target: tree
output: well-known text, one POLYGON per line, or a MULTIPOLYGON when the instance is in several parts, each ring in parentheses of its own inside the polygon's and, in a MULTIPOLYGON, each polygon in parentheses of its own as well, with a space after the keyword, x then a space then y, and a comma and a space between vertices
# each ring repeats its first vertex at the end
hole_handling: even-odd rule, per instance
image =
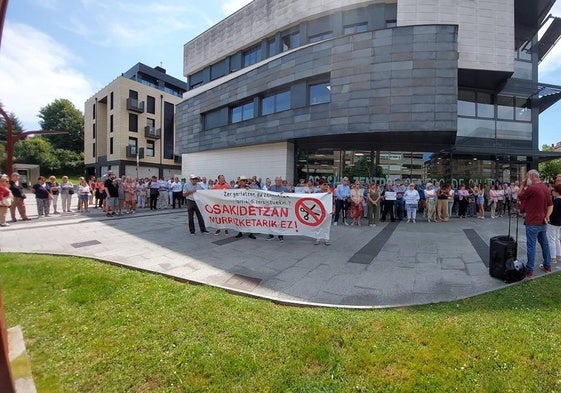
POLYGON ((52 173, 58 171, 60 168, 60 161, 55 152, 50 142, 42 137, 35 137, 17 142, 14 149, 14 155, 16 162, 21 162, 29 164, 36 164, 41 166, 41 173, 52 173))
POLYGON ((85 169, 84 160, 84 152, 77 153, 69 150, 60 149, 56 149, 55 154, 59 161, 60 165, 58 172, 67 175, 80 174, 84 173, 85 169))
POLYGON ((70 134, 56 135, 50 135, 44 137, 50 141, 54 149, 61 149, 70 150, 76 153, 83 152, 84 146, 84 120, 82 112, 75 108, 73 104, 68 99, 58 99, 39 110, 39 115, 41 128, 45 130, 48 129, 68 131, 70 134))
POLYGON ((383 172, 382 167, 378 166, 374 168, 371 167, 372 162, 369 156, 363 156, 355 162, 354 166, 349 166, 345 168, 344 175, 350 179, 364 177, 370 178, 375 177, 379 177, 383 176, 383 172), (374 173, 372 173, 372 169, 374 169, 374 173))
MULTIPOLYGON (((548 161, 539 163, 538 168, 539 172, 541 176, 542 180, 547 181, 547 180, 555 178, 557 174, 561 174, 561 159, 556 159, 548 161)), ((553 147, 549 145, 542 145, 542 151, 554 151, 553 147)))

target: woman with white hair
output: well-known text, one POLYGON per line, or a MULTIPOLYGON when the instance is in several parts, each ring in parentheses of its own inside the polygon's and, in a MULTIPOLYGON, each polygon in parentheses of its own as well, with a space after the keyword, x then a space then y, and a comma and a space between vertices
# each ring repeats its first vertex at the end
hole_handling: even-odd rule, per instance
POLYGON ((407 215, 407 223, 411 222, 416 223, 416 216, 418 207, 418 203, 420 199, 420 196, 418 192, 415 188, 415 183, 410 183, 408 188, 405 192, 403 198, 404 198, 407 215))
POLYGON ((432 183, 426 183, 425 196, 427 206, 426 213, 426 217, 428 222, 436 222, 436 201, 437 195, 432 183))

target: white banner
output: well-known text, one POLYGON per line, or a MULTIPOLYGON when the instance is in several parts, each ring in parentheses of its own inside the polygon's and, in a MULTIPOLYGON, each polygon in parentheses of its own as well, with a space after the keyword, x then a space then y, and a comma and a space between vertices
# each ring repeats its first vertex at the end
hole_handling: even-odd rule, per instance
POLYGON ((332 195, 327 193, 304 194, 278 193, 260 190, 246 189, 229 189, 227 190, 199 190, 193 194, 196 202, 204 218, 205 226, 220 229, 235 229, 242 232, 262 233, 276 235, 297 235, 329 240, 332 208, 332 195))

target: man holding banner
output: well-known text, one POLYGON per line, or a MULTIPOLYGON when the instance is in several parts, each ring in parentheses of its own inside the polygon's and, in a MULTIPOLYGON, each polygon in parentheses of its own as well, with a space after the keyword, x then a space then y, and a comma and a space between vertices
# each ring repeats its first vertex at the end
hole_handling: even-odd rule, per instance
POLYGON ((194 235, 195 233, 194 216, 196 213, 201 233, 209 234, 209 233, 206 229, 205 223, 200 210, 195 201, 194 194, 199 190, 203 190, 203 187, 199 183, 199 177, 195 175, 190 175, 190 182, 186 183, 183 188, 183 196, 187 197, 188 220, 188 224, 190 233, 194 235))

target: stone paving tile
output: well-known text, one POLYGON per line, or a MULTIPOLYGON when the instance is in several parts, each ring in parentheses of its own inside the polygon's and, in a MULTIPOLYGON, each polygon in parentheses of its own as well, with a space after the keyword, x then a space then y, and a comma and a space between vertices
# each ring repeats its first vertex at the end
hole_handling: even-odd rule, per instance
MULTIPOLYGON (((18 222, 0 231, 0 249, 4 252, 34 252, 91 257, 220 287, 229 287, 235 274, 262 279, 260 283, 247 292, 282 302, 337 303, 341 306, 396 306, 449 301, 507 287, 504 283, 489 276, 484 264, 466 236, 464 229, 476 230, 482 241, 488 245, 490 237, 507 232, 507 220, 460 220, 453 217, 448 225, 427 223, 420 218, 416 224, 399 223, 376 257, 364 264, 348 262, 353 256, 386 228, 389 223, 382 223, 375 228, 338 226, 331 228, 332 246, 315 246, 310 238, 287 236, 284 243, 265 240, 267 235, 259 234, 257 240, 245 238, 221 244, 213 243, 221 239, 231 239, 236 233, 218 236, 197 234, 192 237, 187 231, 186 210, 172 211, 171 209, 157 212, 141 211, 133 216, 106 218, 100 210, 84 214, 18 222), (99 243, 77 248, 71 244, 99 241, 99 243)), ((518 256, 525 263, 525 234, 520 230, 518 256)), ((555 272, 561 271, 561 266, 553 268, 555 272)))

